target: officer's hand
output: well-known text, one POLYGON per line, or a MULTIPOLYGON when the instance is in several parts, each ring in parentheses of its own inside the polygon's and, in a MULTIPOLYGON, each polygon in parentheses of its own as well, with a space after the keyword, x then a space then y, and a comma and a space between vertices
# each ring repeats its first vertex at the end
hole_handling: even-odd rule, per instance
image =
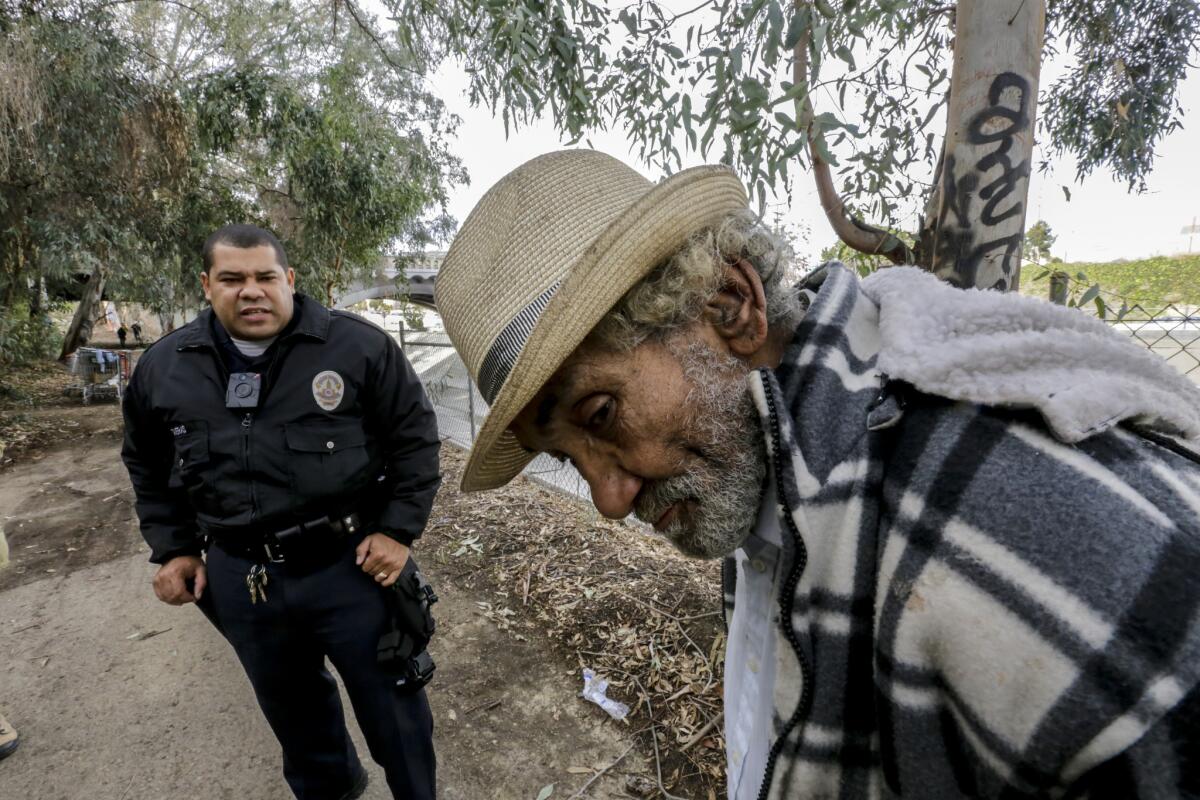
POLYGON ((409 557, 409 547, 382 533, 376 533, 368 536, 359 544, 356 551, 357 557, 356 563, 361 565, 363 571, 371 576, 384 587, 389 587, 396 582, 409 557))
POLYGON ((206 567, 200 556, 179 556, 163 564, 156 573, 153 580, 153 585, 156 596, 163 602, 173 605, 179 605, 195 602, 201 597, 206 586, 206 567), (187 581, 194 579, 194 593, 188 590, 187 581))

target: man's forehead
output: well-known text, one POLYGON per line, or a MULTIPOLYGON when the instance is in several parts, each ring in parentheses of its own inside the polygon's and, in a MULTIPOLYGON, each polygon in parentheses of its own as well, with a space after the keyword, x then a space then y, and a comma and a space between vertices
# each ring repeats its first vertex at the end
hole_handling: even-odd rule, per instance
POLYGON ((274 249, 269 245, 262 245, 246 248, 219 243, 213 247, 212 258, 214 271, 267 271, 274 269, 284 270, 277 258, 274 249))

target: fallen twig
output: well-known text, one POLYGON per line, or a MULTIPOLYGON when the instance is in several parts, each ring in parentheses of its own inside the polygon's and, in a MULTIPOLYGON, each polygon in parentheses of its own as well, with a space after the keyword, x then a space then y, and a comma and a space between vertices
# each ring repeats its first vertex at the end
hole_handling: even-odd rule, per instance
POLYGON ((468 709, 464 713, 464 715, 468 715, 477 711, 486 711, 501 705, 503 701, 502 698, 497 698, 479 704, 468 709))
POLYGON ((623 753, 612 762, 594 775, 573 795, 568 800, 583 797, 585 791, 596 781, 623 760, 633 749, 635 745, 631 744, 623 753))
POLYGON ((723 710, 714 716, 688 741, 680 747, 680 752, 685 752, 708 735, 713 729, 723 718, 723 710))
POLYGON ((647 713, 651 723, 651 737, 655 756, 656 776, 659 790, 666 800, 686 800, 669 793, 662 782, 661 760, 657 738, 657 724, 655 720, 649 694, 636 675, 631 675, 632 679, 636 683, 644 697, 647 707, 647 713))

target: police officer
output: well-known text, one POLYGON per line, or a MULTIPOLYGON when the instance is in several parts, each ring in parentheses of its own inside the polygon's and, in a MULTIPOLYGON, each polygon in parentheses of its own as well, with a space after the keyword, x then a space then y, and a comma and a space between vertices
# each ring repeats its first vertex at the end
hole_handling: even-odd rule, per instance
POLYGON ((323 661, 328 658, 342 678, 374 760, 383 767, 395 798, 434 799, 435 770, 430 709, 423 691, 407 694, 395 692, 393 679, 376 667, 376 645, 390 621, 389 593, 426 523, 440 479, 435 415, 410 365, 389 335, 353 315, 329 309, 294 291, 294 273, 278 240, 266 229, 236 224, 216 231, 204 244, 201 281, 210 306, 190 324, 162 338, 142 356, 123 402, 126 430, 122 454, 135 490, 141 530, 159 567, 152 584, 159 599, 170 604, 199 603, 234 647, 282 749, 285 779, 300 800, 358 798, 366 789, 366 776, 347 731, 337 688, 323 661))

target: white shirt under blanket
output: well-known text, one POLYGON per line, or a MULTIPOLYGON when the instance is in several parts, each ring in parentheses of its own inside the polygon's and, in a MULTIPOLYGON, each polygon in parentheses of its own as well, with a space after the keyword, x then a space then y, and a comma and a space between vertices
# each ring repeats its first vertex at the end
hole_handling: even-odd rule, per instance
POLYGON ((768 480, 756 527, 747 540, 734 554, 737 566, 734 612, 729 626, 725 668, 724 693, 728 787, 728 800, 755 800, 758 796, 772 739, 771 726, 775 677, 776 643, 775 629, 779 612, 778 602, 779 565, 782 541, 776 509, 777 500, 773 473, 768 480))

